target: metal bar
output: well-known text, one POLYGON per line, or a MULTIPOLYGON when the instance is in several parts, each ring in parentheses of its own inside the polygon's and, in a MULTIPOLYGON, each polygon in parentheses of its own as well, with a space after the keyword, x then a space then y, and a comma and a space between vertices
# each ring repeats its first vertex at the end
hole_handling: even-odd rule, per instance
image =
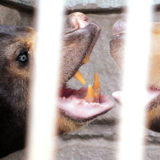
POLYGON ((129 0, 127 6, 128 6, 127 27, 126 42, 125 49, 124 66, 122 90, 123 90, 122 100, 120 132, 119 152, 117 156, 117 160, 142 160, 144 155, 144 127, 145 107, 147 98, 147 94, 146 90, 147 82, 148 66, 150 47, 151 23, 151 1, 145 1, 133 0, 129 0))
POLYGON ((28 134, 28 138, 27 145, 28 143, 27 160, 52 160, 54 159, 53 155, 55 155, 55 142, 54 140, 56 132, 56 109, 59 81, 60 52, 61 32, 62 25, 63 1, 59 0, 58 2, 47 0, 40 0, 39 3, 38 26, 38 30, 36 50, 34 72, 32 100, 32 108, 30 109, 28 130, 29 128, 28 134))

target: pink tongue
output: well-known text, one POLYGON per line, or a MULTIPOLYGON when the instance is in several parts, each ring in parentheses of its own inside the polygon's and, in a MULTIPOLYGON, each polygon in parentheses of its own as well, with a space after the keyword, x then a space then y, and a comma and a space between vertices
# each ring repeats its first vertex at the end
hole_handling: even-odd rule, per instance
MULTIPOLYGON (((147 104, 148 104, 152 101, 158 96, 160 95, 160 91, 156 90, 148 90, 148 97, 147 104)), ((113 98, 119 103, 121 103, 121 101, 122 91, 116 91, 112 93, 113 98)))
POLYGON ((71 119, 80 120, 88 120, 93 118, 108 111, 113 108, 114 105, 113 102, 106 97, 105 96, 101 96, 101 103, 88 103, 83 99, 76 98, 75 96, 72 96, 68 98, 62 97, 64 98, 59 98, 58 107, 62 113, 63 112, 67 117, 68 115, 71 119))

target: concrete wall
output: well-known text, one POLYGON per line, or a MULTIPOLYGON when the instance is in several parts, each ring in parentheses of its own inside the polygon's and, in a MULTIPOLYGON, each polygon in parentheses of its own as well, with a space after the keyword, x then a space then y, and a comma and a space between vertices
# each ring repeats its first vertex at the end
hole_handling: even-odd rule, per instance
MULTIPOLYGON (((122 11, 125 7, 124 1, 120 0, 108 0, 104 1, 100 0, 90 0, 86 1, 82 0, 66 0, 66 8, 68 12, 77 11, 81 11, 86 13, 88 17, 94 20, 101 28, 101 34, 99 39, 96 44, 92 53, 90 61, 86 64, 80 69, 84 76, 87 80, 87 84, 93 83, 93 76, 94 72, 98 72, 100 79, 102 91, 105 94, 111 96, 111 93, 119 88, 120 84, 119 79, 119 69, 110 55, 109 44, 111 37, 111 29, 114 22, 126 14, 122 11)), ((117 106, 115 109, 103 116, 102 116, 92 123, 87 126, 83 129, 77 132, 69 134, 58 139, 58 155, 57 153, 58 160, 65 160, 69 159, 84 160, 103 160, 105 159, 110 160, 114 160, 116 151, 117 143, 117 136, 118 138, 117 127, 118 111, 119 107, 117 106)), ((33 19, 35 3, 33 0, 2 0, 2 5, 0 5, 0 24, 17 25, 28 26, 34 26, 34 17, 33 19)), ((158 150, 160 150, 160 135, 156 133, 151 131, 147 131, 146 142, 147 140, 147 150, 148 148, 146 159, 148 160, 159 159, 160 153, 158 150)), ((24 151, 19 151, 2 160, 24 160, 24 151)), ((77 88, 81 86, 75 79, 71 79, 67 84, 73 87, 77 88)), ((159 21, 159 12, 157 9, 154 19, 159 21)), ((159 0, 153 2, 159 5, 159 0)))
POLYGON ((29 26, 33 26, 34 21, 33 20, 33 11, 31 10, 25 10, 25 9, 23 10, 19 8, 9 8, 8 6, 0 5, 0 24, 11 25, 29 26))

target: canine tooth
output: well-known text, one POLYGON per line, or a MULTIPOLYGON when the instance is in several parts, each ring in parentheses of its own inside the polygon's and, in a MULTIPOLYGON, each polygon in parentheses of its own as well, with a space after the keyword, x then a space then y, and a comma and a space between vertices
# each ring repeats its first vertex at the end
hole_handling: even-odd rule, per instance
POLYGON ((90 57, 90 53, 88 53, 83 60, 82 63, 85 64, 89 61, 90 57))
POLYGON ((88 85, 88 88, 87 93, 85 97, 85 100, 88 102, 93 102, 94 100, 94 91, 92 86, 90 85, 88 85))
POLYGON ((100 84, 99 80, 98 75, 96 72, 94 75, 94 83, 93 87, 94 93, 94 99, 95 101, 99 101, 100 91, 100 84))
POLYGON ((75 78, 83 84, 86 84, 86 82, 82 74, 78 71, 77 71, 74 76, 74 78, 75 78))
POLYGON ((94 76, 94 83, 93 88, 96 89, 100 89, 100 85, 99 78, 97 73, 95 73, 94 76))

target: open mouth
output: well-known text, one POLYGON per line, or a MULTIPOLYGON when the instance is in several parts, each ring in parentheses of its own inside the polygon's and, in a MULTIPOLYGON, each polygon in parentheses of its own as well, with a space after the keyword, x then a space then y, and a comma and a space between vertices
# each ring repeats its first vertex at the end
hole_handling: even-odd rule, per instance
POLYGON ((88 88, 83 88, 83 87, 78 90, 72 89, 66 87, 66 83, 69 79, 73 77, 80 81, 83 85, 87 82, 79 71, 80 66, 88 62, 90 57, 91 52, 99 36, 100 30, 99 26, 95 23, 93 21, 89 21, 87 17, 83 13, 75 12, 77 13, 72 13, 66 21, 67 29, 64 34, 64 44, 67 47, 64 47, 63 78, 63 86, 61 90, 60 89, 60 94, 58 104, 59 111, 65 116, 73 120, 83 121, 87 121, 96 117, 97 116, 107 112, 113 107, 113 104, 106 95, 101 95, 100 90, 100 85, 98 75, 99 74, 95 73, 93 86, 89 84, 88 88))
POLYGON ((87 121, 92 119, 102 114, 107 112, 112 109, 114 105, 112 101, 106 96, 105 95, 101 95, 100 90, 100 86, 98 76, 99 75, 95 73, 93 86, 91 85, 88 86, 88 88, 81 88, 78 90, 72 89, 65 86, 63 88, 61 91, 58 103, 58 107, 60 111, 61 112, 66 116, 74 120, 83 121, 87 121))

